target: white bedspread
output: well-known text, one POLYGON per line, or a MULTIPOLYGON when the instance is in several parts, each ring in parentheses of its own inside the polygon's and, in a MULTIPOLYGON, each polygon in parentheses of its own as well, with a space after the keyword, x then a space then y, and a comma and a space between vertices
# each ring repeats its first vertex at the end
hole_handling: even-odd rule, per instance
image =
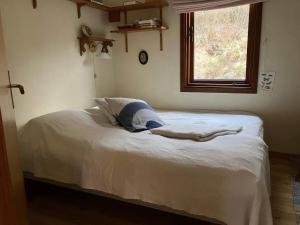
POLYGON ((222 136, 207 142, 197 142, 190 140, 180 140, 167 138, 152 134, 148 131, 140 133, 131 133, 119 127, 113 127, 99 111, 95 109, 86 111, 63 111, 47 115, 31 120, 20 132, 20 140, 24 161, 25 171, 32 172, 35 176, 65 183, 76 184, 83 188, 101 191, 128 199, 135 199, 187 212, 192 214, 216 219, 224 222, 229 225, 272 225, 272 220, 269 197, 269 169, 267 147, 261 137, 262 129, 262 121, 254 115, 245 115, 172 112, 161 112, 160 117, 169 124, 186 121, 191 125, 201 121, 213 121, 232 125, 243 126, 243 131, 236 135, 222 136))

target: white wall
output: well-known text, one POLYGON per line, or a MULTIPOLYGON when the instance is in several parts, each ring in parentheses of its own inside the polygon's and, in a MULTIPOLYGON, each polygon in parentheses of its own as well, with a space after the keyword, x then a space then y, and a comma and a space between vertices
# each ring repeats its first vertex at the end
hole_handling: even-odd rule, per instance
POLYGON ((93 59, 91 54, 86 54, 81 57, 79 53, 79 46, 77 38, 79 29, 81 24, 85 24, 91 27, 94 33, 105 36, 109 27, 107 14, 97 10, 83 7, 81 20, 77 19, 77 13, 76 4, 66 0, 38 0, 38 7, 36 11, 32 7, 31 0, 0 0, 0 5, 2 14, 8 64, 13 83, 19 83, 25 86, 26 95, 21 96, 16 89, 14 92, 16 108, 15 111, 17 123, 20 126, 32 118, 47 113, 63 109, 78 108, 84 108, 92 105, 92 99, 96 94, 95 83, 97 86, 97 95, 103 95, 108 96, 114 94, 114 81, 112 63, 111 61, 105 61, 95 58, 95 65, 97 77, 96 84, 94 78, 93 59))
MULTIPOLYGON (((300 153, 300 140, 299 136, 300 116, 300 15, 300 0, 270 0, 264 5, 263 16, 263 22, 261 58, 261 71, 276 71, 277 75, 274 90, 270 92, 260 90, 258 94, 220 94, 198 93, 180 93, 180 36, 179 15, 175 14, 170 6, 164 10, 166 23, 170 26, 170 30, 164 33, 164 52, 159 52, 159 35, 155 32, 129 34, 129 53, 125 53, 123 36, 117 34, 113 36, 117 41, 113 59, 116 82, 117 95, 144 99, 156 107, 174 109, 205 109, 228 110, 242 110, 254 112, 260 115, 265 120, 266 139, 272 150, 277 151, 295 153, 300 153), (150 55, 149 63, 145 66, 140 65, 138 61, 138 52, 142 49, 146 49, 150 55)), ((144 18, 148 16, 144 11, 132 16, 138 18, 144 18)))

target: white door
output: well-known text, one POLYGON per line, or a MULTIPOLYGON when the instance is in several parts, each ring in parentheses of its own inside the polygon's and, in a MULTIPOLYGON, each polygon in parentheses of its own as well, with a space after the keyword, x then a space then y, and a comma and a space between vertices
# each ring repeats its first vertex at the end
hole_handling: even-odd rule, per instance
POLYGON ((19 155, 17 147, 17 133, 15 120, 9 85, 8 72, 6 62, 3 36, 1 18, 0 14, 0 113, 0 171, 0 203, 0 225, 27 225, 26 212, 26 205, 22 172, 19 163, 19 155))

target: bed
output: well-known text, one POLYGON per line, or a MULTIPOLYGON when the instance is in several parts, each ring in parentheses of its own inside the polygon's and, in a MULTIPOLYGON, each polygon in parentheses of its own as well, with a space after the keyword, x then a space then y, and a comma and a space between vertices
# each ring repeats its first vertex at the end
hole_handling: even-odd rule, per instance
POLYGON ((228 225, 273 225, 270 203, 270 192, 268 150, 263 138, 263 124, 261 119, 254 115, 238 112, 233 113, 201 112, 159 111, 159 116, 168 124, 186 121, 188 127, 200 121, 218 121, 223 123, 240 125, 244 128, 239 134, 218 137, 208 142, 198 142, 190 140, 173 139, 155 135, 147 131, 136 133, 131 133, 118 126, 112 126, 98 108, 83 110, 66 110, 45 115, 31 120, 20 130, 19 137, 24 167, 24 171, 37 179, 46 180, 66 185, 75 186, 98 193, 103 193, 126 200, 143 203, 163 208, 228 225))

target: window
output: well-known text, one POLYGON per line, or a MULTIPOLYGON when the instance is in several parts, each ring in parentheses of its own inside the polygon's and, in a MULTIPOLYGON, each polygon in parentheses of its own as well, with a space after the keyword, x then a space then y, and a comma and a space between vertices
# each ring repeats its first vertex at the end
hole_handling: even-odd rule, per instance
POLYGON ((243 93, 257 93, 257 86, 261 30, 262 8, 262 3, 248 5, 191 13, 181 14, 181 91, 186 92, 220 92, 243 93))

